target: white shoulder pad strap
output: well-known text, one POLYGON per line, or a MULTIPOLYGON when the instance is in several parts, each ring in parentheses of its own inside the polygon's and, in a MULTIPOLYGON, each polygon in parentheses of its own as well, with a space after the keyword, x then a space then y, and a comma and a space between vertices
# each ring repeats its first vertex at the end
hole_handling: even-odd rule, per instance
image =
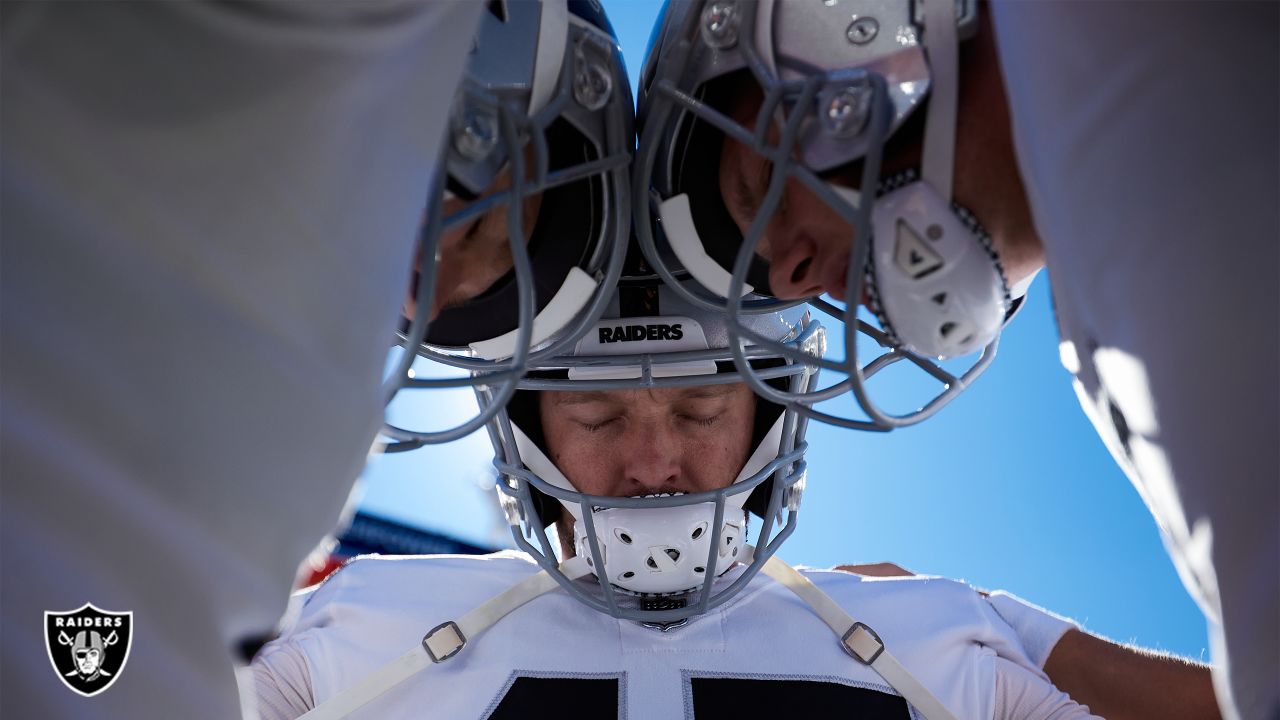
MULTIPOLYGON (((957 720, 950 710, 900 664, 870 627, 855 620, 805 576, 775 556, 771 556, 761 569, 764 573, 793 592, 811 608, 818 617, 834 631, 844 649, 856 659, 874 670, 909 703, 929 720, 957 720)), ((755 548, 750 548, 752 556, 755 548)))
MULTIPOLYGON (((299 720, 336 720, 344 718, 429 666, 452 658, 465 647, 468 642, 518 608, 530 601, 557 588, 559 583, 543 570, 494 597, 457 620, 445 622, 428 632, 417 646, 301 716, 299 720)), ((570 579, 578 579, 589 571, 584 558, 575 557, 562 564, 559 569, 570 579)))

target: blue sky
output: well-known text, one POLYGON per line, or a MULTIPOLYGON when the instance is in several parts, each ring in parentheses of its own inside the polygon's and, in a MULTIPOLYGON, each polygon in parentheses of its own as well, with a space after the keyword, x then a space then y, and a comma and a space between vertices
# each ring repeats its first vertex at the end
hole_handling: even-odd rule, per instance
MULTIPOLYGON (((918 426, 885 434, 862 433, 811 424, 808 485, 797 531, 779 553, 788 562, 820 567, 853 562, 892 561, 919 572, 961 578, 981 587, 1006 589, 1078 620, 1098 634, 1207 661, 1206 622, 1181 583, 1163 547, 1157 527, 1138 494, 1102 444, 1077 402, 1068 373, 1061 367, 1049 285, 1043 274, 1032 287, 1028 306, 1005 333, 994 366, 939 415, 918 426)), ((373 459, 365 473, 362 509, 476 542, 509 544, 508 531, 496 514, 489 442, 483 430, 451 445, 373 459)), ((463 417, 475 404, 466 392, 444 393, 404 392, 390 408, 392 422, 438 428, 463 417)), ((605 6, 618 33, 634 86, 659 3, 645 0, 606 0, 605 6)))

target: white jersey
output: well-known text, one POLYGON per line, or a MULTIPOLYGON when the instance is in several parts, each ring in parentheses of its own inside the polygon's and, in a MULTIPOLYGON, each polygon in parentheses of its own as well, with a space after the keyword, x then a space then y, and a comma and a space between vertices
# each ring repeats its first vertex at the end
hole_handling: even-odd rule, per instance
POLYGON ((1280 466, 1275 446, 1280 433, 1276 371, 1280 364, 1276 287, 1280 265, 1280 162, 1280 6, 1273 2, 1040 2, 992 3, 1021 174, 1046 251, 1067 368, 1075 374, 1081 404, 1154 513, 1179 573, 1210 619, 1217 696, 1233 696, 1243 718, 1280 718, 1280 466))
MULTIPOLYGON (((756 717, 776 713, 782 717, 918 717, 883 679, 845 653, 830 629, 787 588, 759 575, 743 591, 721 607, 666 632, 592 611, 560 589, 535 599, 471 640, 456 658, 429 667, 355 713, 354 718, 448 718, 452 720, 515 717, 522 711, 568 718, 687 718, 756 717)), ((511 552, 482 557, 452 556, 359 559, 340 570, 309 597, 296 622, 259 654, 254 664, 262 718, 292 718, 339 693, 413 647, 433 627, 464 614, 539 570, 526 556, 511 552)), ((938 578, 866 578, 837 571, 805 571, 806 575, 853 616, 875 629, 898 660, 960 718, 1090 718, 1086 711, 1055 689, 1024 654, 1013 632, 974 590, 962 584, 938 578)))
POLYGON ((0 158, 3 228, 0 364, 3 368, 0 533, 4 623, 0 660, 0 717, 229 719, 240 714, 232 659, 275 629, 299 562, 335 522, 381 420, 380 374, 409 276, 416 238, 452 99, 483 3, 394 0, 307 3, 122 2, 118 3, 0 2, 3 148, 0 158), (87 602, 105 610, 134 613, 128 662, 110 689, 88 700, 63 687, 46 657, 43 612, 75 610, 87 602))

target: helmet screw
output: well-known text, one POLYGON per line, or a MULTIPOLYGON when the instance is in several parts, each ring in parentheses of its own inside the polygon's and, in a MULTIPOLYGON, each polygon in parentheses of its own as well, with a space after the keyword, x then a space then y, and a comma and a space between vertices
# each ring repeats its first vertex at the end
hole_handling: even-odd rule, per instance
POLYGON ((870 113, 870 103, 871 95, 867 86, 847 86, 823 97, 821 108, 821 119, 827 133, 833 137, 842 138, 852 137, 861 131, 866 124, 870 113))
POLYGON ((452 141, 454 149, 466 159, 474 161, 479 160, 489 155, 497 144, 498 138, 497 118, 494 114, 469 104, 466 104, 455 124, 452 141))
POLYGON ((720 0, 707 5, 702 13, 701 34, 704 42, 709 46, 716 49, 725 49, 735 46, 738 40, 739 18, 736 3, 731 0, 720 0))
POLYGON ((580 66, 576 74, 573 89, 575 100, 587 110, 596 111, 604 107, 610 98, 612 90, 612 81, 608 74, 602 66, 592 62, 587 62, 580 66))
POLYGON ((852 23, 847 27, 846 34, 847 40, 854 45, 865 45, 874 40, 878 33, 879 26, 878 22, 875 18, 867 16, 862 16, 854 19, 852 23))

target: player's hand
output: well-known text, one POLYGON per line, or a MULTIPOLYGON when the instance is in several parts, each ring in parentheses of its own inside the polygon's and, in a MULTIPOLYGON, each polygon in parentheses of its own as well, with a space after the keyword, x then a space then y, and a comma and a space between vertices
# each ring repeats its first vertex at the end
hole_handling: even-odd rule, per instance
MULTIPOLYGON (((848 572, 865 576, 878 577, 892 577, 915 576, 915 573, 891 562, 880 562, 878 563, 871 563, 835 566, 836 570, 848 572)), ((984 597, 988 597, 989 592, 979 588, 973 589, 984 597)))
POLYGON ((835 566, 836 570, 848 572, 865 576, 881 577, 914 576, 914 573, 896 564, 888 562, 871 563, 835 566))

